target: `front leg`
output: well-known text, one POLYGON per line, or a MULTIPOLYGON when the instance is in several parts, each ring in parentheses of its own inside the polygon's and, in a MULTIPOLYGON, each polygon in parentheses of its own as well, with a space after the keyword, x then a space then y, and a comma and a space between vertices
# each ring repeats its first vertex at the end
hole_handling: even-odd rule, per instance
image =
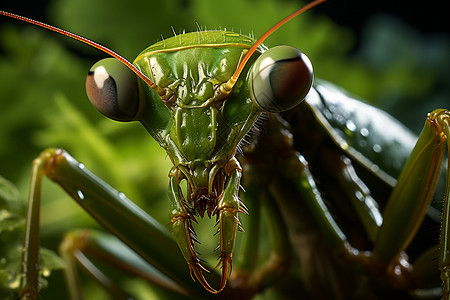
POLYGON ((220 253, 218 266, 222 263, 222 274, 220 286, 222 290, 226 285, 227 279, 232 268, 232 254, 234 249, 237 230, 242 228, 238 217, 240 202, 238 195, 240 187, 240 180, 242 175, 242 171, 237 160, 233 160, 227 164, 228 170, 225 171, 230 173, 226 187, 220 198, 216 213, 218 215, 219 223, 219 245, 220 253))
MULTIPOLYGON (((404 262, 402 251, 406 249, 416 234, 426 214, 427 209, 432 201, 445 152, 446 141, 448 145, 450 134, 450 110, 439 109, 428 114, 425 125, 413 150, 400 175, 383 214, 383 223, 378 232, 373 251, 374 262, 378 264, 379 272, 387 272, 397 284, 410 288, 412 283, 421 285, 424 281, 413 282, 410 273, 414 271, 414 267, 404 262)), ((449 241, 450 219, 448 202, 450 195, 450 167, 448 165, 446 189, 443 201, 444 205, 441 230, 439 266, 443 283, 444 299, 450 299, 450 270, 449 241)))
POLYGON ((33 165, 24 245, 23 270, 24 275, 20 288, 20 296, 26 299, 36 299, 38 291, 38 274, 40 267, 38 263, 39 233, 40 193, 42 177, 45 175, 58 184, 103 227, 121 240, 142 258, 187 290, 194 294, 198 294, 197 286, 192 282, 186 272, 180 272, 180 266, 185 265, 175 242, 168 231, 149 215, 137 206, 122 193, 115 190, 93 174, 62 149, 46 149, 39 157, 34 160, 33 165))
POLYGON ((200 264, 201 260, 195 250, 194 241, 197 242, 196 234, 192 225, 192 221, 197 222, 193 214, 188 209, 182 194, 179 184, 179 174, 175 168, 169 173, 169 198, 171 206, 170 207, 170 218, 172 226, 172 231, 185 260, 188 264, 192 279, 197 278, 204 288, 212 293, 216 292, 208 283, 203 275, 203 271, 209 271, 200 264))
POLYGON ((196 278, 208 291, 215 294, 220 292, 225 288, 229 274, 231 273, 232 255, 234 249, 236 234, 241 225, 238 216, 240 209, 240 201, 238 195, 242 171, 237 160, 231 159, 223 169, 228 176, 225 188, 219 197, 217 206, 214 212, 218 219, 219 229, 219 249, 220 253, 218 266, 222 263, 222 273, 218 291, 212 288, 204 277, 203 272, 210 272, 200 264, 201 261, 194 247, 194 242, 198 242, 192 225, 192 221, 197 222, 192 211, 184 199, 179 184, 182 177, 177 169, 173 169, 170 174, 169 197, 171 201, 171 211, 170 216, 174 235, 189 267, 192 278, 196 278))

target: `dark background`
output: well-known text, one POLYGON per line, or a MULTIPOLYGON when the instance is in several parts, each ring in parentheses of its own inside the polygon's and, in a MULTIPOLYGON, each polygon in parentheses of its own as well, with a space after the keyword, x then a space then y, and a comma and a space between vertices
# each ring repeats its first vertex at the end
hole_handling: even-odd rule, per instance
MULTIPOLYGON (((330 0, 312 10, 319 12, 324 14, 339 24, 349 27, 359 34, 365 23, 370 16, 378 14, 387 14, 394 15, 408 24, 424 33, 450 33, 450 1, 437 0, 421 1, 388 1, 390 0, 376 1, 340 0, 330 0)), ((48 16, 45 9, 49 1, 9 1, 0 5, 2 10, 20 14, 32 18, 43 21, 48 21, 48 16)), ((0 23, 10 22, 2 18, 0 23)))

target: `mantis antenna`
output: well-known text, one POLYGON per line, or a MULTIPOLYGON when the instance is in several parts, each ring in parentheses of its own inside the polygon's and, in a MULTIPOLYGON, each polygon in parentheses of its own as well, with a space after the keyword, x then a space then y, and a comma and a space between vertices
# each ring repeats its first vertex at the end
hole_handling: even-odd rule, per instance
POLYGON ((100 50, 122 62, 124 64, 143 80, 153 89, 157 92, 158 86, 155 84, 144 74, 134 65, 129 61, 114 51, 102 45, 84 37, 78 35, 51 25, 25 17, 15 14, 0 10, 0 14, 9 17, 17 19, 50 30, 69 37, 82 42, 100 50))
MULTIPOLYGON (((154 90, 161 95, 165 93, 134 65, 129 61, 114 51, 100 44, 81 36, 48 24, 15 14, 0 10, 0 14, 42 27, 82 42, 100 50, 122 62, 124 64, 143 80, 154 90)), ((228 95, 231 91, 239 76, 243 70, 246 64, 259 45, 276 30, 283 25, 300 14, 326 1, 327 0, 316 0, 307 4, 298 10, 283 19, 273 26, 255 42, 241 61, 235 72, 227 82, 220 86, 220 90, 224 95, 228 95)))
POLYGON ((226 94, 230 93, 239 76, 243 70, 246 64, 254 52, 256 51, 257 47, 261 45, 263 41, 275 31, 283 25, 289 21, 302 13, 307 11, 312 8, 328 0, 316 0, 309 3, 304 6, 286 17, 273 26, 268 30, 255 42, 241 61, 235 72, 229 80, 225 84, 221 86, 221 91, 226 94))

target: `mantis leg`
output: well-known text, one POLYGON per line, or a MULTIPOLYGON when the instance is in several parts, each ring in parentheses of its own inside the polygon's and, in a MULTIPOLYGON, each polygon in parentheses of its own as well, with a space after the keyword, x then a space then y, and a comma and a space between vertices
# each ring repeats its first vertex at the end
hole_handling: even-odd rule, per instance
POLYGON ((147 262, 178 284, 194 294, 198 294, 196 286, 185 272, 180 272, 180 267, 185 264, 176 243, 166 229, 122 194, 118 192, 95 176, 63 150, 59 149, 46 149, 33 163, 24 245, 23 268, 24 277, 21 283, 20 292, 21 297, 33 299, 38 295, 38 275, 39 269, 38 258, 39 236, 40 189, 42 177, 45 175, 58 184, 101 225, 107 230, 116 236, 147 262))
POLYGON ((265 185, 264 191, 269 190, 276 203, 279 210, 288 233, 290 242, 299 256, 302 273, 302 279, 307 291, 316 291, 327 294, 331 297, 340 291, 340 284, 333 279, 343 277, 328 272, 335 272, 329 267, 335 265, 334 261, 341 255, 352 255, 353 248, 349 244, 345 235, 333 219, 321 196, 307 162, 300 154, 293 149, 293 137, 287 123, 277 115, 270 115, 266 121, 267 125, 261 135, 254 143, 257 144, 244 148, 244 168, 247 174, 246 166, 260 165, 261 169, 258 174, 254 174, 255 178, 268 177, 267 184, 263 181, 260 185, 265 185), (323 286, 331 287, 324 291, 323 286))
POLYGON ((292 258, 292 253, 286 226, 276 203, 267 188, 269 186, 268 177, 262 174, 268 174, 263 165, 257 165, 254 164, 246 166, 244 180, 245 188, 244 199, 250 213, 246 220, 248 221, 245 225, 245 234, 242 238, 242 245, 240 249, 238 260, 230 279, 234 286, 240 285, 242 288, 241 296, 245 293, 252 295, 271 285, 284 275, 291 264, 292 258), (264 263, 260 265, 261 256, 260 249, 265 246, 270 247, 270 252, 264 263), (263 227, 263 221, 268 227, 263 227))
POLYGON ((209 291, 215 294, 221 292, 225 287, 231 268, 232 255, 235 243, 236 234, 240 224, 238 216, 240 209, 240 201, 237 194, 239 190, 241 171, 239 164, 236 160, 230 160, 225 170, 229 176, 225 188, 219 197, 217 207, 214 214, 217 214, 219 229, 219 264, 216 266, 222 265, 222 273, 219 288, 217 291, 209 285, 203 274, 204 271, 209 272, 200 264, 201 260, 197 252, 195 251, 194 242, 197 242, 196 235, 192 225, 192 221, 196 221, 194 217, 190 212, 181 193, 179 182, 182 177, 174 169, 170 175, 170 191, 169 196, 171 203, 171 222, 174 234, 184 257, 188 263, 192 279, 196 278, 209 291))
POLYGON ((289 231, 291 240, 297 250, 303 275, 304 284, 307 291, 313 291, 314 295, 320 295, 325 298, 346 299, 347 292, 342 289, 346 287, 340 280, 346 280, 345 268, 334 262, 345 261, 357 251, 351 247, 345 235, 333 218, 324 201, 309 170, 306 160, 298 153, 293 151, 285 154, 280 163, 281 178, 276 181, 272 189, 289 231), (320 288, 327 285, 327 289, 320 288))
POLYGON ((307 161, 298 153, 293 151, 286 155, 280 165, 281 172, 283 176, 292 182, 298 192, 304 200, 309 211, 312 215, 313 219, 317 221, 317 225, 325 240, 329 247, 333 249, 337 252, 347 252, 351 248, 348 243, 347 238, 336 223, 324 202, 317 187, 313 177, 308 168, 307 161))
POLYGON ((66 234, 64 239, 60 246, 59 251, 66 264, 65 273, 66 280, 70 293, 71 299, 83 299, 77 273, 76 266, 78 266, 95 281, 101 285, 110 296, 115 299, 131 299, 131 297, 119 288, 119 285, 110 278, 97 263, 100 262, 114 267, 125 274, 142 278, 157 287, 164 288, 158 291, 161 297, 178 297, 187 293, 182 288, 145 261, 117 238, 107 233, 94 230, 75 230, 66 234))
POLYGON ((349 158, 338 151, 329 149, 322 150, 321 156, 324 163, 324 168, 331 179, 329 180, 341 189, 337 190, 343 195, 342 199, 349 200, 348 202, 334 204, 343 207, 352 207, 357 216, 365 230, 365 234, 372 243, 375 240, 379 227, 382 223, 382 216, 379 210, 376 200, 372 197, 370 189, 366 185, 359 177, 349 158))
MULTIPOLYGON (((435 110, 427 116, 424 128, 414 148, 399 177, 398 182, 391 195, 383 214, 383 221, 374 244, 373 259, 382 273, 392 275, 393 279, 408 286, 412 280, 408 277, 411 272, 411 267, 403 258, 403 252, 410 243, 422 223, 435 191, 440 169, 445 151, 445 142, 450 136, 450 112, 446 110, 435 110)), ((449 176, 450 168, 447 168, 447 180, 444 203, 443 219, 441 233, 439 265, 444 286, 444 298, 448 299, 450 292, 450 250, 449 241, 450 219, 448 208, 450 180, 449 176)))

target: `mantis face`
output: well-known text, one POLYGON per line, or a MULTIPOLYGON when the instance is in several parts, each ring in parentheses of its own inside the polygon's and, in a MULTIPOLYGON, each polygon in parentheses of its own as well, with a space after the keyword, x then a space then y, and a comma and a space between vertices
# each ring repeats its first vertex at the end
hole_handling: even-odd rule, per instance
POLYGON ((268 50, 261 46, 247 61, 235 82, 229 87, 229 83, 239 66, 241 61, 255 41, 247 36, 225 31, 207 31, 199 33, 182 34, 152 45, 139 54, 133 64, 150 79, 154 86, 149 85, 138 79, 136 75, 116 59, 105 59, 93 66, 86 80, 87 92, 91 101, 104 115, 119 121, 140 121, 156 141, 163 147, 174 165, 170 172, 169 197, 171 201, 170 217, 175 237, 193 275, 211 292, 217 292, 224 289, 231 264, 236 233, 240 225, 238 213, 247 211, 238 197, 242 169, 235 157, 240 144, 251 132, 257 119, 264 113, 285 111, 299 104, 306 96, 312 84, 313 78, 312 66, 308 59, 301 51, 289 46, 280 46, 268 50), (203 217, 205 213, 218 217, 220 258, 222 265, 222 281, 218 291, 210 287, 203 276, 199 258, 194 248, 195 233, 191 223, 198 216, 203 217), (182 191, 180 184, 185 179, 188 190, 182 191))

